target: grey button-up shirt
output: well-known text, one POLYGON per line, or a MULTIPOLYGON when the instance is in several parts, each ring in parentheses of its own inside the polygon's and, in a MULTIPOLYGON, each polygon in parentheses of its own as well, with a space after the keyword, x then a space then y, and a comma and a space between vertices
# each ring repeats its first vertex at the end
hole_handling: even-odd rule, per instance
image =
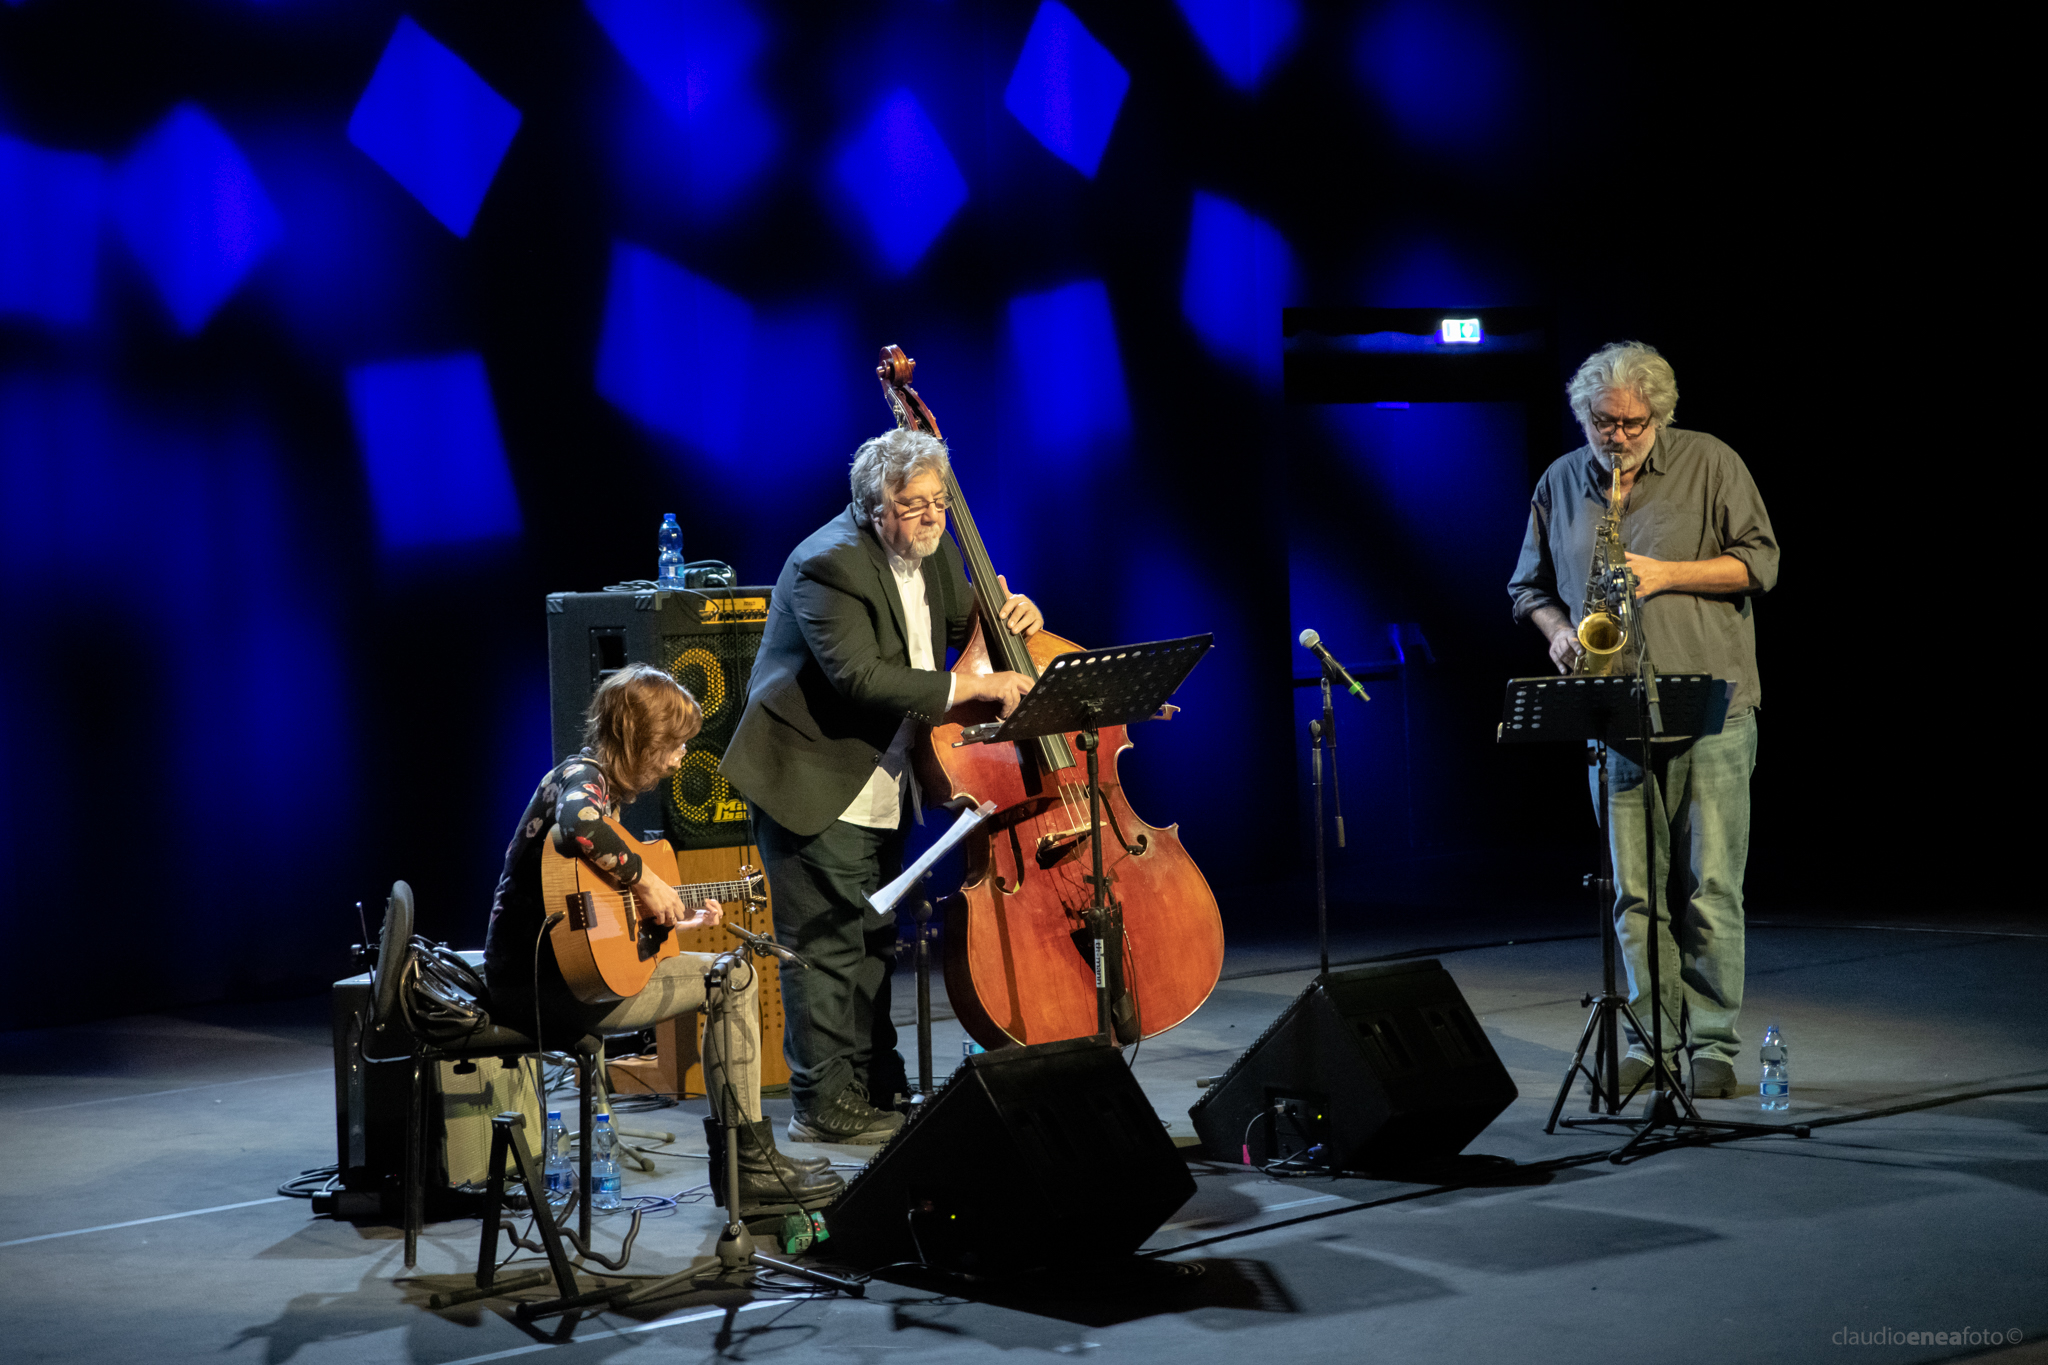
MULTIPOLYGON (((1708 434, 1668 427, 1661 431, 1630 492, 1620 523, 1626 551, 1668 561, 1700 561, 1729 554, 1743 561, 1762 592, 1777 581, 1779 549, 1766 509, 1745 464, 1731 448, 1708 434)), ((1576 625, 1581 616, 1597 526, 1605 513, 1611 476, 1590 446, 1582 446, 1551 464, 1532 497, 1531 519, 1508 590, 1518 624, 1545 605, 1561 608, 1576 625)), ((1734 683, 1729 714, 1751 710, 1762 702, 1756 662, 1753 600, 1757 590, 1726 594, 1662 593, 1643 603, 1642 619, 1652 661, 1660 673, 1702 672, 1734 683)))

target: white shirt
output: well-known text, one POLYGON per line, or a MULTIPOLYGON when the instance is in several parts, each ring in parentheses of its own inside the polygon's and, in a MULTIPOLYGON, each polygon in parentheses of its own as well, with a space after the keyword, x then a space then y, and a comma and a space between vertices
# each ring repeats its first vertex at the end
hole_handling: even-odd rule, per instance
MULTIPOLYGON (((897 829, 901 819, 901 805, 908 772, 908 750, 915 736, 915 723, 906 716, 869 779, 838 819, 864 828, 897 829)), ((910 667, 938 671, 931 634, 929 605, 919 562, 890 552, 887 559, 902 605, 910 667)), ((922 823, 921 802, 915 781, 908 783, 917 822, 922 823)), ((947 709, 951 708, 956 680, 948 676, 947 709)))

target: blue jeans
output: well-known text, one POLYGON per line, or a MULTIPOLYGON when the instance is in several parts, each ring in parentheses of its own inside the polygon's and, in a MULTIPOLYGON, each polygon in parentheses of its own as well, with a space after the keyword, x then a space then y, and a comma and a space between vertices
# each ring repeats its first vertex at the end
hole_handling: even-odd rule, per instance
MULTIPOLYGON (((1688 1039, 1694 1055, 1733 1063, 1740 1040, 1735 1027, 1743 996, 1745 961, 1743 881, 1749 842, 1749 783, 1757 755, 1756 712, 1730 717, 1721 733, 1685 743, 1652 745, 1650 778, 1655 815, 1649 822, 1656 854, 1659 973, 1663 1007, 1662 1040, 1668 1055, 1688 1039), (1674 889, 1687 897, 1674 918, 1670 902, 1674 889), (1673 868, 1673 849, 1682 850, 1681 866, 1673 868)), ((1608 758, 1610 847, 1616 875, 1615 928, 1626 970, 1628 999, 1639 1020, 1649 1029, 1648 928, 1644 827, 1643 767, 1612 747, 1608 758)), ((1647 1059, 1651 1042, 1630 1032, 1630 1054, 1647 1059)))

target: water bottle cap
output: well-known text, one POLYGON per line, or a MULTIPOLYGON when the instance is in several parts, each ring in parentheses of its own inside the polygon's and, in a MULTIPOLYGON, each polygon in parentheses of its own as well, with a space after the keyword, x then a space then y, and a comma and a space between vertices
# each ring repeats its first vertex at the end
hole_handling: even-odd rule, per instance
POLYGON ((562 1111, 549 1109, 547 1112, 547 1118, 549 1122, 561 1121, 562 1117, 562 1111))
POLYGON ((672 512, 664 513, 664 523, 674 523, 676 520, 676 514, 672 512))
POLYGON ((609 1125, 612 1117, 608 1114, 601 1113, 595 1116, 595 1122, 599 1125, 609 1125))

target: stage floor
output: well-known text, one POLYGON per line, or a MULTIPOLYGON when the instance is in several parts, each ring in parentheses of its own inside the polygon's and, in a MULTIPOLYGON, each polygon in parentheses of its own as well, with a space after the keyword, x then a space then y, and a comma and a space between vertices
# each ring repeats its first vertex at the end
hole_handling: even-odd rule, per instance
MULTIPOLYGON (((1114 1279, 1048 1276, 995 1289, 964 1289, 930 1277, 874 1282, 865 1301, 734 1291, 681 1298, 641 1311, 521 1327, 500 1302, 432 1313, 426 1295, 469 1282, 477 1223, 433 1224, 421 1248, 421 1280, 400 1285, 400 1233, 310 1217, 305 1201, 273 1197, 278 1182, 334 1159, 327 1000, 211 1009, 0 1036, 0 1274, 7 1285, 0 1340, 13 1361, 408 1362, 702 1358, 998 1360, 1017 1350, 1105 1360, 1691 1361, 2048 1359, 2048 1012, 2039 1007, 2048 937, 2008 924, 1988 928, 1753 924, 1744 1037, 1776 1018, 1792 1048, 1793 1120, 1820 1124, 1808 1141, 1776 1136, 1657 1152, 1619 1168, 1597 1158, 1617 1140, 1596 1132, 1541 1132, 1598 972, 1591 936, 1454 947, 1441 955, 1515 1079, 1522 1097, 1467 1149, 1491 1183, 1447 1189, 1354 1179, 1272 1180, 1235 1165, 1197 1162, 1198 1194, 1147 1245, 1161 1255, 1114 1279), (1199 1260, 1199 1277, 1165 1269, 1199 1260)), ((1234 950, 1222 985, 1190 1023, 1143 1046, 1134 1069, 1163 1120, 1188 1138, 1194 1077, 1222 1071, 1312 977, 1313 945, 1287 942, 1234 950)), ((671 1195, 703 1185, 701 1101, 620 1121, 678 1134, 653 1176, 628 1172, 627 1193, 671 1195)), ((667 1274, 710 1252, 718 1218, 705 1200, 646 1220, 630 1270, 667 1274)), ((1413 930, 1343 939, 1337 960, 1461 941, 1458 933, 1413 930)), ((934 1027, 941 1072, 961 1056, 962 1033, 946 1018, 934 1027)), ((1702 1102, 1709 1116, 1760 1117, 1750 1099, 1702 1102)))

